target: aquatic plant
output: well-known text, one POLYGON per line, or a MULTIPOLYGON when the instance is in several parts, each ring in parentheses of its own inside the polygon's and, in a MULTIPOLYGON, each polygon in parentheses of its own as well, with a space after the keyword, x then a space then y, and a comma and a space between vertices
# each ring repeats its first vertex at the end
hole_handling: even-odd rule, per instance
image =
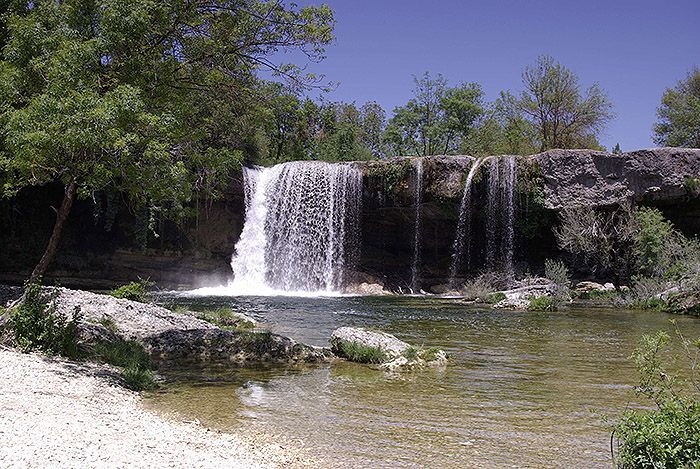
POLYGON ((378 347, 369 346, 354 342, 342 340, 343 341, 339 341, 338 348, 344 357, 351 361, 360 363, 379 364, 386 362, 389 358, 382 349, 378 347))
POLYGON ((556 310, 556 306, 554 301, 552 297, 544 295, 542 296, 534 296, 529 298, 528 311, 552 311, 556 310))

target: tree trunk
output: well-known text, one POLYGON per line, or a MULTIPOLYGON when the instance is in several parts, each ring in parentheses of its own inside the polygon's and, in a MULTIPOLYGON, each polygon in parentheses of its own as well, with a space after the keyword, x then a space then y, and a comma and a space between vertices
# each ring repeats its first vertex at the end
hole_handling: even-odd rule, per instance
POLYGON ((43 255, 31 274, 30 282, 36 282, 43 276, 55 256, 58 247, 65 223, 69 215, 77 190, 77 184, 72 182, 65 187, 64 196, 60 207, 57 213, 56 221, 50 239, 43 255))

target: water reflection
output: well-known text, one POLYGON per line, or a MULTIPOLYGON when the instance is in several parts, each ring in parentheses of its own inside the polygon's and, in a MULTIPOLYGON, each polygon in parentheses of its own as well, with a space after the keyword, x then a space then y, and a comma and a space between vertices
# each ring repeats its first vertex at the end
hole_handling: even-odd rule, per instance
MULTIPOLYGON (((332 458, 331 465, 424 466, 610 466, 608 419, 614 420, 628 405, 639 405, 630 389, 637 377, 628 358, 641 334, 669 328, 667 314, 598 309, 575 309, 548 314, 472 309, 455 300, 433 300, 418 298, 356 298, 322 299, 251 298, 178 300, 196 307, 228 304, 267 324, 270 329, 316 345, 325 345, 332 329, 345 325, 376 327, 417 345, 443 347, 453 358, 447 369, 392 375, 350 363, 292 368, 179 370, 175 382, 149 400, 149 405, 166 410, 173 409, 217 429, 256 428, 303 442, 319 458, 332 458)), ((700 323, 693 318, 675 317, 687 336, 700 336, 700 323)))

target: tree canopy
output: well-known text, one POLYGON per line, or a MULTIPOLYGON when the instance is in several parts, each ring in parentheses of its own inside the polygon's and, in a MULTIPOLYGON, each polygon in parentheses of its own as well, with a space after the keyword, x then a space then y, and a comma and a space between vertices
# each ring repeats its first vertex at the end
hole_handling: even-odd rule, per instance
POLYGON ((700 148, 700 69, 695 69, 683 80, 679 81, 675 87, 667 89, 663 95, 660 106, 657 111, 658 121, 654 128, 655 135, 654 140, 658 145, 700 148))
MULTIPOLYGON (((112 186, 136 202, 163 204, 176 207, 190 199, 193 189, 212 193, 242 159, 240 125, 226 125, 234 121, 243 121, 249 113, 244 103, 254 101, 259 82, 257 72, 263 68, 296 87, 317 83, 317 77, 303 73, 301 66, 273 62, 271 57, 282 48, 300 50, 311 60, 322 59, 325 45, 332 39, 333 17, 329 7, 286 7, 282 2, 177 0, 155 1, 113 0, 68 0, 5 4, 2 58, 0 62, 0 124, 2 128, 2 154, 3 192, 9 195, 24 187, 57 181, 65 184, 65 197, 54 235, 60 238, 61 218, 65 218, 76 193, 84 195, 112 186)), ((38 266, 34 276, 44 273, 38 266)), ((54 255, 47 250, 48 260, 54 255)))

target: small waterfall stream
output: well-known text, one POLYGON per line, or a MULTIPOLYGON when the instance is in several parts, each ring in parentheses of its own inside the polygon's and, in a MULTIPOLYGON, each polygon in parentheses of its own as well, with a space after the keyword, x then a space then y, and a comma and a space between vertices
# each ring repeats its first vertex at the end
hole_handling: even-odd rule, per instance
POLYGON ((490 162, 487 213, 487 234, 486 268, 490 270, 500 270, 509 278, 513 277, 515 198, 515 183, 517 175, 517 162, 515 156, 508 155, 494 158, 490 162))
POLYGON ((465 260, 468 270, 470 263, 471 232, 472 226, 472 182, 479 168, 485 161, 492 157, 484 158, 474 159, 471 167, 466 179, 462 198, 459 211, 459 217, 456 232, 450 269, 449 282, 450 289, 456 288, 456 277, 463 259, 465 260))
POLYGON ((450 289, 456 289, 456 279, 463 264, 470 270, 473 223, 473 180, 483 164, 489 162, 485 230, 485 270, 500 270, 510 279, 513 275, 515 206, 515 183, 517 179, 517 161, 515 156, 491 156, 474 160, 466 179, 455 237, 449 280, 450 289))
POLYGON ((423 160, 420 158, 415 160, 414 164, 415 174, 415 210, 414 229, 413 252, 413 256, 411 268, 411 289, 412 293, 416 294, 420 293, 420 275, 421 247, 422 223, 421 210, 422 196, 423 174, 423 160))

